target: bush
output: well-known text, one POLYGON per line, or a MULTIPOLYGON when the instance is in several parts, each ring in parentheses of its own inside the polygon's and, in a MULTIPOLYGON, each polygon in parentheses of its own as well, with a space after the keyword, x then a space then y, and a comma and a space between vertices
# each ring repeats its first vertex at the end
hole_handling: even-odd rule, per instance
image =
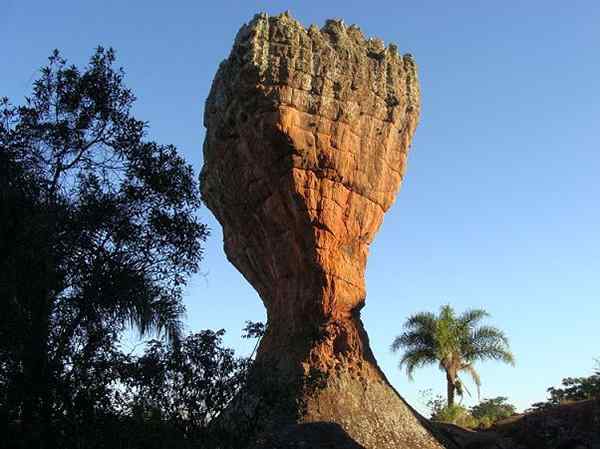
POLYGON ((473 428, 478 426, 478 422, 471 414, 468 409, 461 405, 456 404, 448 407, 446 399, 439 395, 432 397, 432 393, 431 390, 426 390, 421 392, 421 394, 426 400, 425 404, 429 409, 431 413, 430 419, 434 421, 449 423, 465 427, 473 428))
POLYGON ((440 395, 432 396, 431 390, 425 390, 420 393, 426 400, 425 404, 429 409, 431 413, 431 420, 441 422, 449 423, 469 428, 482 428, 486 429, 491 427, 499 420, 513 415, 516 411, 515 407, 507 401, 507 397, 498 397, 484 400, 470 409, 458 404, 449 407, 445 398, 440 395))
POLYGON ((435 421, 450 423, 463 427, 474 428, 480 424, 477 419, 473 417, 467 408, 461 405, 456 404, 451 406, 445 406, 432 415, 431 419, 435 421))
POLYGON ((499 396, 491 399, 486 399, 471 408, 471 415, 479 421, 479 426, 485 428, 489 428, 498 421, 513 415, 516 411, 515 406, 507 402, 508 398, 499 396))

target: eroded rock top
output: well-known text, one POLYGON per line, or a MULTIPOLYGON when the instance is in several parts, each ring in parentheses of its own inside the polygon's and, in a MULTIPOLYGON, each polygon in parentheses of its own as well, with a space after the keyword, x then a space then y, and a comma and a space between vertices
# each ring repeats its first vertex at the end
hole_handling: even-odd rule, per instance
MULTIPOLYGON (((273 17, 263 13, 257 15, 239 31, 230 55, 221 65, 215 79, 206 105, 205 126, 218 139, 235 137, 249 115, 263 114, 288 106, 298 112, 289 125, 307 132, 295 143, 297 150, 293 165, 322 171, 335 170, 327 176, 376 202, 385 210, 391 205, 404 172, 406 151, 417 123, 420 102, 415 63, 409 54, 402 56, 394 44, 386 46, 380 39, 366 38, 356 25, 346 26, 342 21, 330 20, 320 29, 314 25, 306 29, 287 12, 273 17), (315 141, 320 138, 339 151, 335 154, 315 155, 315 141)), ((205 151, 205 157, 209 162, 214 153, 205 151)))

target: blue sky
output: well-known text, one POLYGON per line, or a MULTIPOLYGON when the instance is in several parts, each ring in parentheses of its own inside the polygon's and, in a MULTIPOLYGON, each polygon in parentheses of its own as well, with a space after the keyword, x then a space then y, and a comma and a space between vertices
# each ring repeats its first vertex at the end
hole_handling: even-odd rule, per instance
MULTIPOLYGON (((517 358, 516 368, 490 363, 480 364, 483 397, 506 396, 521 409, 545 398, 545 389, 567 376, 589 375, 600 352, 600 182, 600 3, 596 1, 418 2, 378 1, 227 2, 171 1, 44 1, 0 0, 0 94, 20 103, 52 49, 59 48, 71 62, 83 65, 97 45, 113 46, 127 74, 126 81, 137 95, 136 116, 150 122, 150 137, 164 143, 174 143, 198 171, 202 163, 203 105, 219 62, 227 56, 238 28, 259 10, 275 14, 288 9, 303 25, 322 25, 327 18, 339 18, 414 55, 419 67, 422 95, 422 115, 411 153, 405 182, 372 247, 367 270, 367 304, 362 314, 376 357, 393 384, 408 401, 423 411, 419 391, 430 388, 437 394, 445 391, 443 375, 435 367, 420 370, 412 383, 396 368, 398 357, 389 352, 389 345, 407 316, 418 311, 435 311, 445 302, 459 310, 482 306, 494 315, 489 322, 506 330, 517 358)), ((189 329, 226 328, 226 343, 243 354, 250 352, 252 343, 239 338, 245 320, 264 320, 264 310, 256 293, 224 257, 220 227, 206 208, 200 213, 212 230, 201 275, 194 276, 186 293, 189 329)))

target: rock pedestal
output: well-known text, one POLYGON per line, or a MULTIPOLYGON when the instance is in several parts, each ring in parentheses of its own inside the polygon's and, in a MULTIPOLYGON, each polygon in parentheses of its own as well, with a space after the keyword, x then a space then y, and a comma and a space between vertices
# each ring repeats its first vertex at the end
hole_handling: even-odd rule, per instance
POLYGON ((335 423, 357 444, 367 448, 442 448, 426 427, 426 423, 398 396, 376 364, 359 315, 366 296, 364 276, 369 247, 388 208, 392 205, 405 173, 407 153, 418 121, 420 102, 416 67, 411 55, 400 55, 394 45, 385 46, 379 39, 366 39, 356 26, 347 27, 340 21, 328 21, 321 30, 314 26, 306 29, 287 14, 271 17, 261 14, 240 29, 229 57, 220 65, 207 100, 204 119, 207 132, 204 147, 204 165, 201 176, 203 200, 223 226, 225 252, 229 260, 257 290, 267 310, 268 330, 257 352, 257 364, 270 363, 282 379, 308 378, 318 372, 320 387, 297 390, 299 408, 283 419, 300 423, 335 423))

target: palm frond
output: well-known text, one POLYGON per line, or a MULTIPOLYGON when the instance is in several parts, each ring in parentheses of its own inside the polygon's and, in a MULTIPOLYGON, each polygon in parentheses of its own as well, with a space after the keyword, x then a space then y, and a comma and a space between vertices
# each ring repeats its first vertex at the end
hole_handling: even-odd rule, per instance
POLYGON ((399 369, 405 368, 409 380, 413 380, 413 374, 416 369, 432 363, 435 363, 437 360, 432 350, 426 349, 421 349, 417 350, 410 350, 405 353, 401 359, 399 363, 399 369))
POLYGON ((469 309, 461 314, 458 320, 461 326, 468 327, 473 327, 479 323, 482 319, 491 316, 488 312, 482 309, 469 309))
POLYGON ((490 326, 481 326, 471 332, 468 339, 463 346, 463 354, 465 361, 472 362, 476 360, 483 360, 487 359, 500 360, 509 364, 514 365, 514 355, 510 352, 508 339, 504 333, 497 328, 490 326))
POLYGON ((406 321, 404 325, 405 329, 435 329, 435 325, 437 318, 433 313, 429 312, 420 312, 409 317, 406 321))
POLYGON ((467 364, 462 367, 462 370, 467 372, 470 376, 475 384, 477 389, 477 393, 478 399, 479 400, 481 396, 480 394, 481 380, 479 374, 471 364, 467 364))
POLYGON ((163 332, 169 343, 176 345, 180 343, 184 327, 182 319, 185 315, 185 307, 175 298, 166 296, 161 298, 153 304, 152 316, 152 328, 158 332, 163 332))
POLYGON ((148 298, 142 295, 132 295, 120 304, 120 309, 118 313, 122 316, 126 316, 130 326, 137 329, 141 337, 149 335, 153 333, 164 335, 169 344, 177 345, 181 339, 184 326, 182 320, 185 314, 185 308, 175 295, 171 295, 167 292, 155 291, 155 298, 148 298))
POLYGON ((396 352, 402 348, 412 349, 419 348, 429 348, 435 346, 435 334, 428 329, 419 329, 417 330, 405 332, 394 339, 390 348, 392 352, 396 352))
POLYGON ((487 359, 499 360, 513 366, 515 365, 515 358, 513 354, 507 348, 498 346, 489 345, 485 347, 480 348, 475 358, 474 359, 484 360, 487 359))
POLYGON ((508 339, 504 333, 504 332, 497 328, 492 326, 480 326, 473 331, 472 336, 473 341, 501 341, 505 345, 509 345, 508 339))
POLYGON ((456 394, 460 397, 461 397, 461 403, 462 401, 463 396, 464 398, 465 393, 470 397, 472 396, 470 392, 466 386, 462 381, 461 379, 457 377, 455 382, 454 385, 456 390, 456 394))

